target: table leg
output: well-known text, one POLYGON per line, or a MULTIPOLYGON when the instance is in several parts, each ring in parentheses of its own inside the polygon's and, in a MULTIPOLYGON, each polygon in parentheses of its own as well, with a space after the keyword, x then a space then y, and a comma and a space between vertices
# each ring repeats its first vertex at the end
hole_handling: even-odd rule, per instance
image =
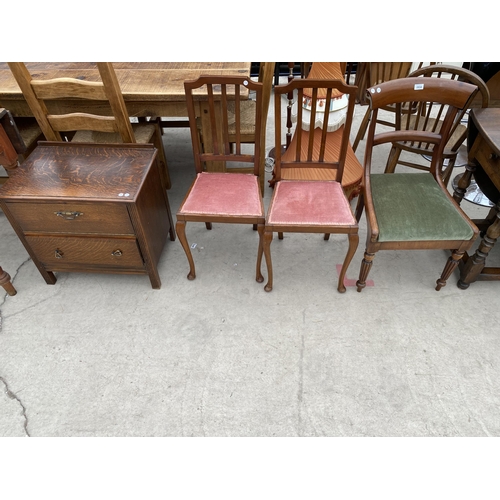
POLYGON ((454 190, 453 198, 459 205, 463 199, 468 188, 472 180, 473 175, 476 168, 476 164, 470 160, 466 166, 466 169, 463 175, 460 179, 457 186, 454 190))
POLYGON ((467 289, 471 283, 476 281, 479 275, 485 266, 485 262, 488 255, 500 234, 500 202, 495 206, 496 216, 494 221, 488 228, 476 251, 472 257, 469 257, 461 272, 457 286, 462 289, 467 289))

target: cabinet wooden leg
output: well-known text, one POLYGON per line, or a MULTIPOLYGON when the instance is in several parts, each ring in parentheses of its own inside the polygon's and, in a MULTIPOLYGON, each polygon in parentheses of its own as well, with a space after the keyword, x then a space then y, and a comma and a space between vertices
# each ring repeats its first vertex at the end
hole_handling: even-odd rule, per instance
POLYGON ((8 295, 13 296, 17 294, 17 292, 11 282, 11 278, 9 274, 3 270, 1 266, 0 267, 0 285, 4 288, 8 295))

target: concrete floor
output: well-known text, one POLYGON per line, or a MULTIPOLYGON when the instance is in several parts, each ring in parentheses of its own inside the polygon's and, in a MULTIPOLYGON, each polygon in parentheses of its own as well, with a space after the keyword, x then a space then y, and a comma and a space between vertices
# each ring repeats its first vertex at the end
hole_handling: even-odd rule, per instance
MULTIPOLYGON (((211 232, 202 225, 188 224, 188 241, 197 244, 194 254, 198 277, 192 282, 187 280, 188 264, 179 241, 167 242, 160 262, 161 290, 152 290, 147 277, 137 276, 59 273, 55 286, 46 285, 4 215, 0 213, 0 254, 2 267, 11 274, 18 295, 11 297, 0 291, 0 436, 464 436, 500 436, 500 339, 498 332, 500 312, 496 302, 500 292, 498 283, 477 282, 464 292, 456 287, 456 273, 439 293, 433 287, 448 257, 443 251, 379 252, 369 277, 374 283, 358 294, 353 286, 363 256, 366 227, 363 216, 360 232, 360 245, 347 274, 350 285, 344 295, 336 292, 337 266, 342 262, 347 246, 346 237, 334 236, 326 243, 320 235, 285 235, 284 241, 273 241, 274 290, 268 294, 254 278, 257 234, 248 227, 215 225, 211 232)), ((173 183, 169 194, 173 217, 194 175, 189 129, 168 129, 163 135, 173 183)), ((464 202, 463 207, 474 218, 488 210, 464 202)), ((365 107, 359 109, 353 129, 355 135, 365 107)), ((272 146, 273 131, 270 117, 267 150, 272 146)), ((268 205, 272 191, 266 186, 264 204, 268 205)), ((364 143, 357 152, 362 159, 364 143)))

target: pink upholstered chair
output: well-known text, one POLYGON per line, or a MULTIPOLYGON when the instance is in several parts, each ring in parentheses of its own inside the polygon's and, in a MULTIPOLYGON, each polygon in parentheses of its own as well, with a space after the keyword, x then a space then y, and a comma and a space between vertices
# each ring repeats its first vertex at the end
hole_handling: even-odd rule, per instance
POLYGON ((259 181, 261 156, 261 129, 266 118, 262 116, 263 104, 263 84, 252 81, 247 77, 202 76, 196 80, 184 82, 196 170, 197 175, 177 213, 176 231, 186 254, 190 267, 188 280, 196 279, 195 266, 186 235, 186 225, 188 221, 205 223, 208 230, 212 228, 212 223, 227 223, 248 224, 256 226, 259 237, 256 272, 256 280, 261 283, 263 279, 260 269, 263 252, 262 243, 265 219, 264 209, 259 181), (255 92, 255 144, 242 144, 241 102, 250 89, 255 92), (204 137, 202 146, 196 120, 195 104, 201 110, 202 120, 206 120, 210 125, 210 137, 204 137), (240 170, 242 164, 252 166, 252 173, 231 172, 231 167, 240 170), (210 162, 210 172, 205 171, 207 162, 210 162), (228 125, 233 122, 231 133, 228 125), (212 171, 217 168, 222 171, 212 171), (228 106, 230 100, 234 101, 228 106))
POLYGON ((283 232, 316 233, 324 233, 327 240, 331 233, 348 234, 349 246, 338 281, 338 292, 345 293, 344 278, 349 264, 358 246, 358 226, 343 188, 343 178, 349 145, 349 137, 355 101, 356 87, 346 85, 342 80, 322 80, 296 79, 285 85, 275 87, 275 165, 276 183, 266 219, 264 239, 264 252, 268 268, 268 282, 265 287, 265 291, 271 291, 273 286, 273 278, 270 247, 274 232, 278 232, 281 240, 283 232), (281 123, 282 119, 281 106, 282 95, 291 92, 296 92, 296 107, 294 119, 296 124, 292 142, 282 157, 280 146, 282 141, 281 123), (341 138, 336 147, 336 155, 327 154, 332 126, 341 133, 341 138), (324 172, 325 176, 317 175, 311 180, 296 177, 293 171, 307 172, 307 168, 315 172, 324 172), (338 99, 343 99, 346 105, 342 106, 338 99))

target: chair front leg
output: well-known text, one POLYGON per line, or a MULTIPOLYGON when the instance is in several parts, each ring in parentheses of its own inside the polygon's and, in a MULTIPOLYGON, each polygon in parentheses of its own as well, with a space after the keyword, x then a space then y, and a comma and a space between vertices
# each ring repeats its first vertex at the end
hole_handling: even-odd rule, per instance
POLYGON ((273 232, 271 231, 265 230, 263 240, 263 249, 267 267, 268 275, 268 281, 264 288, 266 292, 270 292, 273 287, 273 273, 271 257, 270 247, 273 237, 273 232))
POLYGON ((338 282, 338 291, 341 293, 345 293, 346 289, 344 284, 344 280, 346 272, 353 257, 357 249, 359 241, 359 236, 356 232, 355 234, 349 234, 348 237, 349 245, 347 253, 345 258, 343 264, 339 277, 338 282))
POLYGON ((264 278, 261 272, 261 267, 263 252, 264 227, 265 228, 264 224, 258 224, 257 229, 259 236, 258 254, 257 258, 256 269, 256 280, 259 284, 263 282, 264 278))
POLYGON ((359 277, 358 281, 356 283, 358 293, 366 286, 366 280, 371 269, 372 264, 375 254, 376 253, 369 253, 365 251, 363 260, 362 260, 359 277))
POLYGON ((190 266, 190 271, 187 276, 188 280, 194 280, 196 276, 194 262, 189 245, 187 240, 185 231, 186 223, 185 221, 180 221, 178 220, 176 224, 176 229, 177 235, 182 246, 184 250, 190 266))
POLYGON ((453 272, 457 267, 460 261, 464 254, 464 251, 460 252, 456 250, 454 250, 451 255, 448 259, 444 269, 440 278, 436 281, 437 285, 435 290, 439 291, 442 287, 446 286, 446 282, 453 272))

